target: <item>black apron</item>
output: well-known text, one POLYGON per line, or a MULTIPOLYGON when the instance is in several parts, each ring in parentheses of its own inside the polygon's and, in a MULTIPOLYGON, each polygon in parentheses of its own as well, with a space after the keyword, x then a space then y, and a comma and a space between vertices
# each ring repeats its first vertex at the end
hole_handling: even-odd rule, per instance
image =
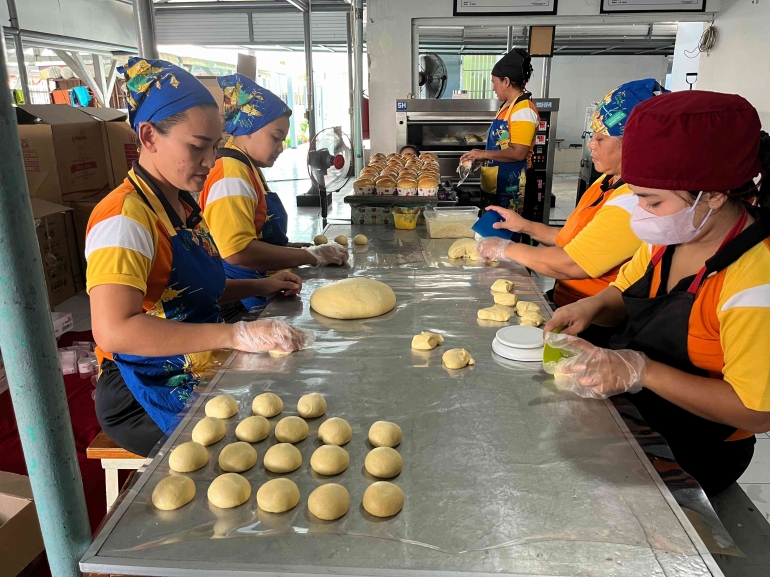
MULTIPOLYGON (((747 217, 745 212, 727 237, 717 253, 708 260, 698 274, 682 279, 670 292, 666 293, 672 258, 676 247, 665 247, 656 252, 643 277, 625 291, 623 297, 628 316, 624 329, 610 339, 609 348, 614 350, 629 349, 644 353, 653 360, 676 368, 690 374, 708 376, 708 372, 694 366, 690 360, 688 350, 689 318, 699 289, 710 275, 722 271, 770 235, 770 220, 766 212, 748 207, 756 222, 741 233, 747 217), (655 296, 650 297, 655 266, 662 261, 660 285, 655 296)), ((725 442, 736 432, 736 428, 702 418, 664 399, 647 388, 638 393, 626 396, 638 409, 649 426, 665 438, 679 464, 701 484, 708 494, 714 494, 736 480, 747 466, 753 454, 754 438, 725 442)))

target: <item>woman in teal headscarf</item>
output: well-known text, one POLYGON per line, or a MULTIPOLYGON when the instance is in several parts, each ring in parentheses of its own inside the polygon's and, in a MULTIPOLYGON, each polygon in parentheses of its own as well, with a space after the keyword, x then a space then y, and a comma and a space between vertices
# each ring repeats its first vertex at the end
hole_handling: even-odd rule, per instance
MULTIPOLYGON (((200 199, 203 212, 222 256, 227 277, 235 279, 262 278, 267 276, 266 271, 297 267, 302 265, 323 266, 329 264, 344 264, 348 258, 347 248, 333 243, 315 247, 298 245, 290 246, 286 235, 287 215, 278 195, 269 190, 260 168, 271 167, 283 151, 283 144, 289 129, 290 108, 279 98, 244 75, 237 74, 218 78, 224 93, 225 129, 232 137, 218 153, 216 164, 209 175, 200 199)), ((267 299, 250 298, 241 300, 248 310, 264 305, 267 299)))
POLYGON ((218 304, 258 294, 267 295, 283 290, 296 293, 302 285, 299 278, 289 273, 267 280, 227 280, 221 257, 191 192, 201 191, 214 161, 222 130, 218 107, 211 93, 188 72, 165 61, 131 58, 124 70, 128 90, 129 118, 141 145, 140 155, 123 183, 96 206, 89 220, 86 239, 87 289, 90 295, 93 333, 101 368, 95 398, 97 416, 104 431, 121 447, 146 457, 161 438, 175 426, 175 416, 182 410, 204 371, 212 363, 216 349, 233 348, 244 351, 299 350, 309 341, 304 333, 280 321, 270 320, 223 325, 218 304))

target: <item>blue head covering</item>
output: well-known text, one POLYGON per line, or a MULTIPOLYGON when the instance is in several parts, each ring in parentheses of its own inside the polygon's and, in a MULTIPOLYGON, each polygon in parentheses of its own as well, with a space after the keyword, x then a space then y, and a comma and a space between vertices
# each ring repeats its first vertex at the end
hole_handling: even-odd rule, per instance
POLYGON ((610 136, 618 137, 623 135, 627 120, 634 107, 640 103, 655 96, 669 91, 662 87, 655 79, 649 79, 630 81, 607 93, 594 112, 591 121, 591 129, 595 132, 610 136))
POLYGON ((217 78, 224 93, 225 129, 228 134, 235 136, 252 134, 283 115, 291 115, 291 108, 277 96, 268 90, 259 86, 252 80, 241 74, 236 74, 217 78))
POLYGON ((125 77, 128 92, 129 120, 131 127, 137 132, 141 122, 158 122, 173 115, 203 104, 217 105, 215 98, 207 88, 191 74, 183 69, 166 61, 145 59, 134 57, 129 59, 128 64, 118 69, 125 77))

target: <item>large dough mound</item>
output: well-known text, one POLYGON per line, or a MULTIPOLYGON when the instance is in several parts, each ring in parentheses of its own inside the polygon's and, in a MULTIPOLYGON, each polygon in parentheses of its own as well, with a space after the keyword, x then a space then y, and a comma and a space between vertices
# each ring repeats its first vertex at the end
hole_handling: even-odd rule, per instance
POLYGON ((312 294, 310 302, 311 308, 322 315, 327 317, 346 320, 376 317, 386 313, 395 307, 396 303, 395 294, 389 286, 381 282, 364 278, 351 278, 335 282, 319 288, 312 294))
POLYGON ((456 241, 452 244, 448 250, 448 257, 453 259, 462 258, 474 261, 478 260, 478 253, 476 249, 477 241, 474 239, 463 238, 456 241))

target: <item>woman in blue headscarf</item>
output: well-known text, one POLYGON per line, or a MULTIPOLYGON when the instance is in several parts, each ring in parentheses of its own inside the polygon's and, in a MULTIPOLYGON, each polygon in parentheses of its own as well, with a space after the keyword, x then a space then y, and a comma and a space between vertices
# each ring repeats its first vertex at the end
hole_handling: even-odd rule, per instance
POLYGON ((217 104, 208 90, 188 72, 165 61, 132 58, 124 69, 131 127, 136 131, 142 150, 124 182, 96 206, 89 220, 86 239, 87 289, 90 295, 93 333, 101 368, 95 396, 97 417, 104 431, 121 447, 146 457, 163 435, 171 430, 204 371, 212 362, 216 348, 233 348, 244 351, 299 350, 309 341, 306 334, 280 321, 269 320, 231 325, 222 324, 218 303, 256 295, 268 296, 282 290, 294 295, 301 287, 301 280, 288 272, 272 279, 231 281, 226 278, 219 252, 191 192, 201 191, 214 162, 221 134, 221 123, 217 104))
MULTIPOLYGON (((200 198, 203 213, 222 256, 227 277, 235 279, 264 278, 268 271, 310 265, 344 264, 348 258, 347 248, 333 243, 315 247, 289 246, 287 235, 287 214, 277 194, 270 192, 260 168, 272 167, 283 150, 283 143, 289 130, 289 121, 292 111, 281 99, 240 73, 219 78, 219 83, 224 92, 225 130, 232 137, 218 153, 216 164, 210 173, 200 198)), ((265 305, 265 298, 251 298, 241 300, 247 309, 265 305)))

